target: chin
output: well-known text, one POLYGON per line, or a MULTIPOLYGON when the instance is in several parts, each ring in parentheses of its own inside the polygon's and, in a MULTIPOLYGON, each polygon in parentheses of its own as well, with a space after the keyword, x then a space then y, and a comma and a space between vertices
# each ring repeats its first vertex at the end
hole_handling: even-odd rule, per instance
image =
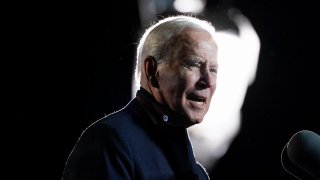
POLYGON ((203 121, 203 117, 202 116, 200 117, 196 117, 198 116, 194 117, 196 116, 190 118, 190 122, 193 124, 198 124, 202 122, 203 121))
POLYGON ((201 123, 203 121, 204 117, 206 111, 202 109, 203 110, 195 110, 190 108, 188 109, 186 108, 184 112, 186 113, 184 113, 188 122, 185 123, 190 124, 192 125, 201 123))
POLYGON ((202 122, 204 118, 205 114, 205 112, 203 111, 199 111, 201 112, 196 112, 192 115, 194 116, 190 116, 193 121, 193 122, 197 124, 202 122))
POLYGON ((194 124, 198 124, 202 122, 203 121, 203 117, 202 119, 198 119, 194 120, 194 124))

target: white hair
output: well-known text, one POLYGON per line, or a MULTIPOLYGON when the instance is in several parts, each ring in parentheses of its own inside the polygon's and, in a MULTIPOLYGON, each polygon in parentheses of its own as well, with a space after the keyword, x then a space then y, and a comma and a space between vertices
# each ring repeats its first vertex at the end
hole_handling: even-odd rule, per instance
POLYGON ((141 67, 145 58, 148 56, 153 56, 158 63, 163 63, 168 62, 170 56, 169 49, 172 48, 172 40, 174 36, 179 35, 179 33, 188 28, 202 31, 206 31, 212 35, 215 33, 215 29, 211 23, 207 21, 199 19, 195 17, 184 15, 178 15, 176 16, 171 16, 163 19, 154 24, 147 29, 141 38, 137 48, 135 74, 135 82, 138 86, 140 84, 141 72, 141 67))

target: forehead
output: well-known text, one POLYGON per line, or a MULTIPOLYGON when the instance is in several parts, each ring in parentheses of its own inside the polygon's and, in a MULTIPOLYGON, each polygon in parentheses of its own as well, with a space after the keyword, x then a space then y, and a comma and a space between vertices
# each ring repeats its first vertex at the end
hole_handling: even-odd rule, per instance
POLYGON ((181 35, 183 40, 184 39, 193 45, 193 46, 197 46, 205 48, 206 46, 206 48, 210 47, 211 48, 216 48, 217 45, 213 38, 213 35, 206 31, 202 30, 191 29, 187 29, 181 35))
POLYGON ((218 49, 217 44, 213 38, 212 34, 206 31, 202 31, 190 29, 188 29, 180 34, 178 38, 174 47, 177 48, 173 52, 175 57, 177 57, 181 58, 181 56, 204 56, 201 58, 210 59, 216 59, 218 49))

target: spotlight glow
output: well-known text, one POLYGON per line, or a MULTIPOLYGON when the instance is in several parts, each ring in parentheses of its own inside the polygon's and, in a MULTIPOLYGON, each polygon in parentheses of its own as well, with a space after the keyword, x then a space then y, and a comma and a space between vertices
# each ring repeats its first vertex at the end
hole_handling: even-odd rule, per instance
POLYGON ((175 0, 173 4, 174 8, 179 12, 186 13, 186 12, 195 13, 200 13, 204 10, 205 6, 205 1, 201 0, 175 0))
POLYGON ((260 48, 260 40, 248 19, 242 15, 238 14, 234 20, 239 29, 239 36, 235 34, 221 31, 216 33, 216 38, 219 48, 218 60, 219 64, 219 69, 217 79, 217 86, 215 94, 213 96, 210 108, 202 123, 193 126, 188 129, 193 146, 196 159, 207 168, 214 166, 215 162, 225 154, 235 136, 237 135, 240 128, 241 120, 241 108, 249 85, 253 83, 256 73, 260 48))

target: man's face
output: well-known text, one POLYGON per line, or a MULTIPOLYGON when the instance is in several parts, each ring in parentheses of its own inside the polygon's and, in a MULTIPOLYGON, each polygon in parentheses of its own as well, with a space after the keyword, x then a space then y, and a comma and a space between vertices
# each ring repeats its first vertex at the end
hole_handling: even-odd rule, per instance
POLYGON ((217 46, 211 35, 209 33, 192 30, 187 30, 185 34, 179 37, 173 46, 174 48, 169 51, 172 52, 171 60, 169 64, 159 64, 158 67, 157 78, 159 83, 160 99, 160 103, 167 105, 173 110, 186 117, 190 122, 188 123, 195 124, 200 123, 203 119, 209 108, 212 96, 216 88, 217 68, 218 68, 217 59, 217 46))

